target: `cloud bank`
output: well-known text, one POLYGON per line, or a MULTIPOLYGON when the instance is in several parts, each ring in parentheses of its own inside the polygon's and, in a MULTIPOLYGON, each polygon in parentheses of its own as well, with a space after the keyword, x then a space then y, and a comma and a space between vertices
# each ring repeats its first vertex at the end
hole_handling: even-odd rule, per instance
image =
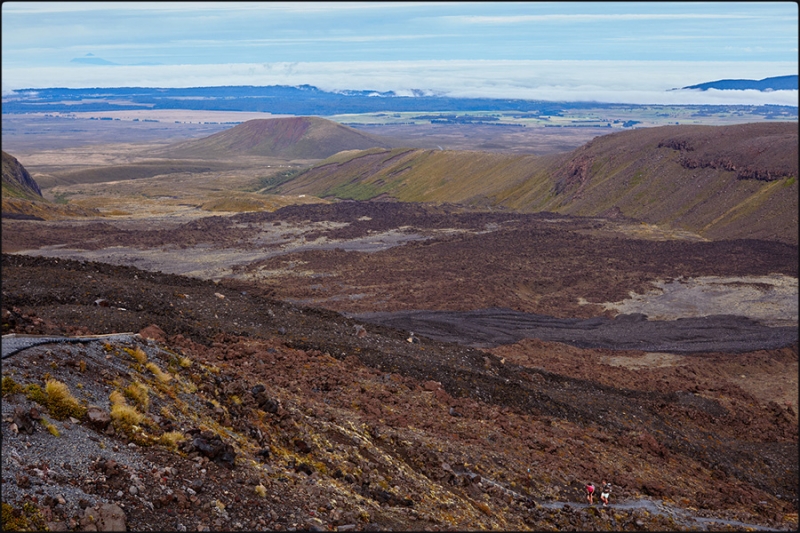
POLYGON ((761 62, 742 63, 665 61, 528 61, 524 60, 484 61, 399 61, 236 63, 228 64, 131 66, 73 65, 67 67, 3 69, 3 94, 21 88, 69 87, 189 87, 235 85, 312 85, 327 91, 356 90, 394 91, 401 95, 410 95, 414 90, 445 96, 567 101, 594 101, 608 103, 652 104, 798 105, 798 91, 728 91, 670 90, 680 87, 722 79, 759 79, 796 73, 798 64, 786 62, 765 63, 761 62))

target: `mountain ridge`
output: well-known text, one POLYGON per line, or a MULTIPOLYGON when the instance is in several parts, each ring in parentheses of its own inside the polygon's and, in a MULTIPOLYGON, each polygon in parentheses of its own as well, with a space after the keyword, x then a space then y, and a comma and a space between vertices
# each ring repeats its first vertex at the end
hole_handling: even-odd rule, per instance
POLYGON ((600 216, 612 212, 644 222, 695 232, 707 238, 766 238, 797 244, 797 125, 792 123, 752 124, 729 126, 670 126, 647 128, 601 136, 570 153, 540 156, 401 149, 341 153, 328 159, 273 189, 284 194, 309 194, 329 198, 364 200, 387 197, 402 201, 453 202, 492 207, 503 207, 522 212, 552 211, 580 216, 600 216))
POLYGON ((43 200, 42 194, 39 186, 22 164, 16 158, 2 150, 2 194, 4 199, 9 197, 20 198, 31 200, 43 200))
POLYGON ((682 89, 698 89, 705 91, 710 89, 725 90, 756 90, 760 91, 787 90, 798 90, 798 75, 787 75, 785 76, 770 77, 758 80, 744 79, 726 79, 713 81, 684 87, 682 89))

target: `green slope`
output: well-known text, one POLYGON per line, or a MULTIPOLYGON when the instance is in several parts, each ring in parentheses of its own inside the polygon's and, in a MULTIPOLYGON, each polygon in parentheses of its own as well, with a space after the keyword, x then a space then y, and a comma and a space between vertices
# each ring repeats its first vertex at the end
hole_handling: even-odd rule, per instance
POLYGON ((31 200, 43 200, 39 186, 17 159, 2 150, 2 195, 3 199, 16 198, 31 200))
POLYGON ((469 152, 400 149, 345 152, 326 160, 276 188, 276 192, 362 200, 386 196, 402 201, 431 202, 454 202, 488 206, 502 206, 522 212, 549 211, 579 215, 603 215, 612 212, 659 226, 695 232, 712 239, 747 238, 771 239, 798 244, 797 207, 798 125, 786 122, 719 126, 673 126, 640 129, 601 136, 571 153, 543 157, 469 152))

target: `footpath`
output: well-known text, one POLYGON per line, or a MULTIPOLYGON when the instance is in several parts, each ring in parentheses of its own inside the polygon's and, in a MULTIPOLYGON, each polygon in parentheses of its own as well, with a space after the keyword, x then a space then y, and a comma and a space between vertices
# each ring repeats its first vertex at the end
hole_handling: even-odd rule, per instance
POLYGON ((131 333, 114 334, 72 337, 37 335, 11 334, 2 336, 2 359, 6 358, 31 347, 43 344, 70 343, 85 343, 102 340, 120 340, 124 341, 132 339, 137 334, 131 333))

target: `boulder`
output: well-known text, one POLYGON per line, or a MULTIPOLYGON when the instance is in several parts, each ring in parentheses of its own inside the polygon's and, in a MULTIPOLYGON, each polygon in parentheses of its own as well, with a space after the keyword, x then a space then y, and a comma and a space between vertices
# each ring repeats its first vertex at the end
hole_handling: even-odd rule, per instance
POLYGON ((166 342, 166 334, 158 325, 152 324, 140 330, 139 334, 142 338, 146 339, 150 339, 159 342, 166 342))
POLYGON ((80 522, 83 531, 102 531, 107 532, 126 531, 126 517, 124 512, 118 505, 110 503, 103 503, 96 507, 92 508, 87 507, 84 512, 84 515, 80 522))
POLYGON ((101 431, 105 430, 109 425, 111 421, 111 418, 109 413, 101 408, 96 406, 90 406, 87 410, 87 419, 90 425, 101 431))

